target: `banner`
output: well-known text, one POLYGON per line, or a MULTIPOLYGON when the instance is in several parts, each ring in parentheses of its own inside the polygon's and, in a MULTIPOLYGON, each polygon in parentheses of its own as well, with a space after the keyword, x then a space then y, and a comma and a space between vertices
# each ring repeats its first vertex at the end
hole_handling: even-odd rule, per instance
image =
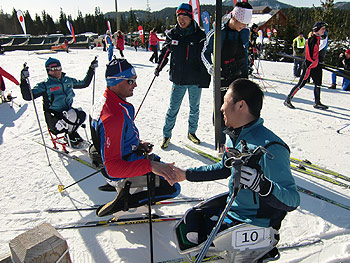
POLYGON ((107 21, 107 27, 110 32, 110 36, 112 34, 111 25, 110 26, 110 21, 107 21))
POLYGON ((196 24, 200 25, 200 5, 199 0, 190 0, 189 3, 192 7, 193 11, 193 19, 198 23, 196 24))
POLYGON ((144 44, 144 38, 143 27, 140 25, 138 28, 141 39, 143 44, 144 44))
POLYGON ((17 10, 17 16, 18 20, 21 25, 23 31, 26 36, 26 28, 24 20, 24 18, 23 14, 21 10, 17 10))
POLYGON ((76 43, 74 30, 72 25, 70 21, 68 19, 66 23, 68 28, 70 32, 73 37, 74 43, 76 43))
POLYGON ((210 29, 210 25, 209 21, 210 17, 208 12, 206 11, 204 11, 201 15, 203 25, 205 33, 207 34, 208 33, 210 29))
POLYGON ((263 43, 263 31, 261 30, 258 31, 259 37, 260 38, 258 38, 260 43, 263 43))

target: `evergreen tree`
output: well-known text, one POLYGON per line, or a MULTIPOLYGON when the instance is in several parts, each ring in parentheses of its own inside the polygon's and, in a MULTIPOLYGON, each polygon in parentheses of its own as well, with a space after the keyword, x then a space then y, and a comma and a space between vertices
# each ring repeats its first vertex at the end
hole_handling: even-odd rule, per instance
POLYGON ((61 7, 60 11, 59 20, 57 27, 59 32, 65 35, 69 33, 69 31, 66 24, 67 20, 66 14, 63 11, 61 7))

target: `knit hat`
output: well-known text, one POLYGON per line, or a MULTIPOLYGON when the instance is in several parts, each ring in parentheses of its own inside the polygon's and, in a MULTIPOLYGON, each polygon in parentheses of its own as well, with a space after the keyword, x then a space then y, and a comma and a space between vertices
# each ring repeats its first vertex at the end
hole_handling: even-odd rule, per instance
POLYGON ((183 4, 180 4, 176 11, 176 16, 183 15, 190 17, 192 20, 193 16, 192 6, 186 3, 181 3, 183 4))
POLYGON ((318 21, 320 22, 316 22, 313 27, 313 31, 315 32, 319 31, 322 27, 329 25, 328 24, 322 21, 318 21))
POLYGON ((231 17, 234 17, 235 19, 243 24, 249 24, 252 18, 253 10, 253 9, 241 7, 239 6, 237 4, 231 12, 231 17))
POLYGON ((110 87, 114 86, 118 84, 124 80, 127 80, 136 75, 136 73, 134 67, 129 63, 128 63, 126 59, 121 59, 113 58, 107 65, 105 76, 106 78, 107 86, 110 87))
POLYGON ((349 49, 345 51, 345 54, 349 54, 350 56, 350 49, 349 49))
POLYGON ((59 60, 51 57, 50 57, 46 60, 45 65, 45 67, 47 71, 50 70, 51 70, 51 68, 57 67, 61 67, 61 64, 59 60))

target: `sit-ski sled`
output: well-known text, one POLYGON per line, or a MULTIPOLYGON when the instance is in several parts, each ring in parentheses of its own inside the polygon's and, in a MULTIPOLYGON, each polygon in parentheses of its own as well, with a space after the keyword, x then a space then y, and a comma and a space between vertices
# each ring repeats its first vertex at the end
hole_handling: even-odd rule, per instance
MULTIPOLYGON (((242 262, 257 263, 280 259, 280 255, 276 247, 279 240, 279 231, 271 227, 267 228, 252 225, 245 223, 240 223, 218 233, 215 237, 206 255, 208 257, 216 255, 222 257, 224 262, 231 262, 238 263, 242 262)), ((192 261, 205 244, 205 241, 197 245, 189 241, 186 236, 185 224, 184 222, 187 212, 185 216, 178 222, 174 228, 175 242, 179 253, 185 256, 189 263, 194 261, 192 261)), ((199 209, 212 206, 214 204, 222 203, 222 210, 225 206, 228 194, 229 193, 223 193, 200 203, 191 209, 199 209)))

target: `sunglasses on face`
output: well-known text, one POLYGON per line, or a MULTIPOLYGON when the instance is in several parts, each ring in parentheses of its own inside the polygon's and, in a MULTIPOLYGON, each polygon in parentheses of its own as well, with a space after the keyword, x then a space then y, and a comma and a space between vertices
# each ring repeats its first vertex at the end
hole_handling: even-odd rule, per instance
POLYGON ((121 79, 126 80, 129 85, 134 85, 132 84, 136 83, 137 78, 131 79, 119 77, 112 76, 108 76, 110 77, 107 77, 107 79, 121 79))
POLYGON ((58 67, 51 67, 50 66, 49 71, 58 71, 62 70, 62 67, 60 66, 56 66, 58 67))
POLYGON ((136 83, 136 78, 134 79, 128 79, 127 81, 129 85, 132 85, 136 83))

